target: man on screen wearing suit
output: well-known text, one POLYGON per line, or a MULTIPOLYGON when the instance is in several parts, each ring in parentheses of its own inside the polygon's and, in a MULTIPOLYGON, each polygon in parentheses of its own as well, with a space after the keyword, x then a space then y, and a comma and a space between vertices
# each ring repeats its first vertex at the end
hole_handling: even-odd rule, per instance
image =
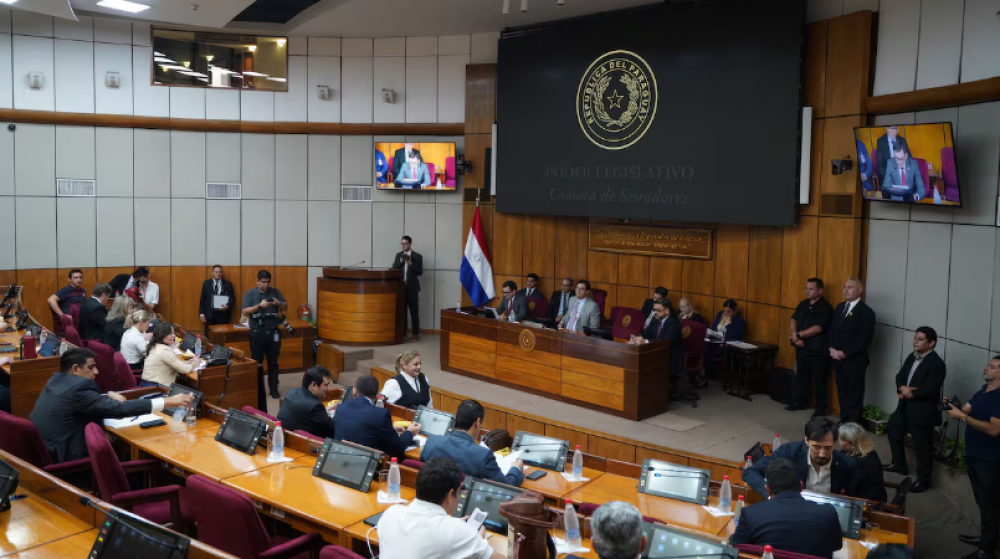
POLYGON ((562 318, 566 311, 570 306, 570 302, 574 299, 573 295, 573 291, 575 283, 572 278, 567 277, 562 279, 560 286, 560 290, 553 293, 550 298, 548 316, 553 319, 558 323, 562 318))
POLYGON ((583 336, 585 328, 600 328, 600 307, 588 294, 591 288, 589 281, 581 279, 576 282, 575 293, 576 297, 571 302, 570 307, 566 311, 559 324, 559 330, 564 329, 574 331, 583 336))
POLYGON ((527 300, 517 290, 517 286, 515 282, 508 280, 503 283, 502 288, 503 297, 501 302, 496 309, 499 320, 521 322, 528 317, 529 311, 527 300))
POLYGON ((910 153, 905 137, 898 136, 898 126, 888 126, 886 129, 886 134, 877 139, 876 144, 876 171, 878 174, 880 187, 886 183, 887 164, 892 159, 896 144, 904 147, 908 156, 910 153))
POLYGON ((416 154, 422 162, 422 156, 420 151, 415 149, 413 143, 405 143, 403 148, 401 148, 395 151, 393 161, 392 168, 394 177, 398 176, 403 165, 409 161, 411 154, 416 154))
POLYGON ((212 269, 212 278, 204 280, 199 305, 200 320, 205 326, 206 334, 211 325, 225 324, 231 321, 231 305, 235 298, 235 292, 231 282, 223 278, 223 269, 221 265, 215 265, 212 269), (226 299, 224 304, 217 309, 215 303, 215 297, 222 297, 226 299))
POLYGON ((941 424, 941 412, 936 408, 941 399, 943 383, 946 376, 946 365, 934 350, 937 339, 936 330, 923 325, 914 333, 913 352, 906 359, 896 376, 898 404, 888 423, 887 430, 892 452, 892 462, 884 470, 908 475, 904 442, 907 431, 911 434, 917 461, 917 481, 910 488, 911 492, 920 493, 925 491, 931 486, 933 467, 933 429, 941 424))
POLYGON ((405 305, 409 314, 414 343, 420 341, 419 322, 419 294, 421 289, 419 277, 422 273, 422 256, 411 249, 412 239, 408 236, 403 236, 401 240, 402 251, 396 254, 392 268, 397 269, 402 269, 405 286, 405 305))
POLYGON ((397 187, 405 189, 415 189, 420 190, 426 188, 431 185, 431 180, 429 170, 427 166, 421 159, 418 152, 411 152, 409 156, 408 162, 403 165, 394 177, 394 181, 397 187))
POLYGON ((886 176, 881 188, 884 198, 897 201, 914 202, 922 200, 924 192, 924 184, 918 162, 907 154, 906 146, 897 143, 895 147, 894 158, 887 163, 886 176))
POLYGON ((830 356, 834 361, 834 368, 842 422, 861 423, 865 388, 865 374, 869 361, 868 350, 873 338, 876 316, 873 310, 860 300, 864 288, 862 282, 856 278, 846 280, 843 289, 844 301, 836 306, 829 337, 829 348, 830 356))

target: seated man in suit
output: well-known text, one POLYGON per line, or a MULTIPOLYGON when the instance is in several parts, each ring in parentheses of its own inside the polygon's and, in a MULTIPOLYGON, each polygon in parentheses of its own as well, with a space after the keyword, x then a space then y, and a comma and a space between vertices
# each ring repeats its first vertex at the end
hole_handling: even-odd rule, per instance
POLYGON ((662 286, 655 288, 653 298, 645 301, 640 312, 647 318, 644 323, 644 327, 648 327, 655 317, 653 310, 653 306, 655 302, 667 299, 668 294, 668 290, 662 286))
POLYGON ((925 188, 922 175, 917 161, 909 156, 905 144, 897 143, 893 154, 893 158, 887 162, 885 180, 881 186, 883 197, 895 201, 916 202, 922 199, 925 192, 925 188))
POLYGON ((573 298, 573 291, 575 283, 572 278, 567 277, 562 279, 559 291, 553 292, 550 298, 548 317, 553 319, 558 323, 562 318, 566 310, 570 308, 570 303, 573 298))
MULTIPOLYGON (((621 501, 608 501, 596 509, 590 519, 592 546, 600 559, 638 559, 646 548, 648 543, 643 530, 643 517, 639 510, 632 504, 621 501)), ((575 555, 568 555, 565 559, 580 559, 575 555)))
POLYGON ((545 299, 544 294, 538 289, 539 281, 538 275, 534 273, 529 273, 527 276, 527 286, 523 289, 522 289, 516 293, 525 298, 529 298, 533 297, 545 299))
POLYGON ((854 466, 853 459, 846 454, 834 448, 837 438, 837 422, 826 416, 815 416, 805 425, 805 441, 785 443, 769 457, 760 460, 742 474, 743 481, 763 496, 767 496, 764 474, 770 461, 781 458, 788 459, 796 466, 799 479, 806 490, 837 494, 845 492, 851 488, 854 466))
POLYGON ((409 156, 408 162, 401 167, 399 173, 395 175, 395 183, 398 187, 406 189, 423 189, 431 185, 431 179, 427 165, 420 158, 418 152, 411 152, 409 156))
POLYGON ((529 314, 528 304, 526 299, 517 292, 517 286, 514 281, 508 280, 503 283, 502 288, 503 297, 501 302, 497 308, 497 313, 500 320, 516 322, 521 322, 527 318, 529 314))
POLYGON ((304 373, 301 387, 290 390, 285 395, 277 417, 286 431, 301 430, 322 438, 333 438, 335 433, 333 420, 329 415, 322 401, 333 379, 329 370, 322 366, 313 366, 304 373))
POLYGON ((401 462, 407 448, 411 445, 414 436, 420 432, 421 426, 415 421, 404 431, 396 432, 389 410, 377 407, 374 403, 379 391, 378 381, 372 375, 365 375, 358 378, 355 384, 354 398, 339 405, 334 419, 335 439, 351 442, 384 452, 390 457, 397 457, 401 462))
MULTIPOLYGON (((163 407, 189 406, 194 398, 187 393, 166 398, 127 400, 122 396, 113 392, 102 395, 94 378, 98 373, 93 351, 77 347, 64 353, 60 359, 60 372, 53 374, 40 394, 30 415, 30 419, 37 428, 54 461, 58 463, 84 458, 89 455, 85 439, 85 427, 92 422, 101 422, 107 418, 123 418, 162 411, 163 407)), ((114 374, 108 371, 103 374, 114 374)))
POLYGON ((452 460, 465 475, 520 487, 524 479, 522 470, 523 462, 518 459, 505 475, 500 469, 493 452, 476 443, 482 430, 482 423, 484 416, 484 408, 479 402, 469 399, 462 402, 457 409, 455 429, 447 435, 429 437, 420 455, 420 460, 426 462, 434 458, 443 457, 452 460))
POLYGON ((664 298, 653 303, 653 311, 654 319, 643 329, 642 334, 629 341, 636 344, 651 343, 666 340, 671 341, 671 369, 676 375, 683 371, 683 366, 682 327, 672 308, 672 304, 668 299, 664 298))
POLYGON ((571 299, 570 306, 566 311, 559 323, 559 329, 571 330, 583 335, 585 327, 594 328, 599 328, 601 315, 599 305, 587 295, 591 288, 589 281, 583 279, 576 281, 575 292, 575 298, 571 299))
POLYGON ((82 304, 80 308, 78 329, 81 340, 92 340, 101 341, 108 311, 105 305, 112 291, 108 284, 99 284, 94 287, 91 298, 82 304))
POLYGON ((794 464, 789 459, 779 458, 769 461, 766 471, 767 480, 766 487, 770 499, 744 508, 735 532, 729 539, 731 545, 747 544, 770 545, 776 550, 805 554, 830 559, 835 551, 840 550, 843 545, 840 524, 836 510, 833 506, 806 501, 801 495, 802 487, 794 464))
POLYGON ((400 174, 401 168, 408 162, 411 155, 416 154, 421 160, 422 158, 421 152, 414 148, 414 143, 404 143, 404 147, 396 150, 392 162, 392 168, 393 176, 396 177, 400 174))

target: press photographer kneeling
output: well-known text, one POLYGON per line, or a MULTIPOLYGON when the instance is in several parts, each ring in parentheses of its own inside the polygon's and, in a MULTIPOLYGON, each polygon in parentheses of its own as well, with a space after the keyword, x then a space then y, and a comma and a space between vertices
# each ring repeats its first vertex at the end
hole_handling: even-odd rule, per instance
POLYGON ((963 559, 995 559, 1000 529, 1000 437, 1000 360, 1000 355, 996 355, 988 363, 983 372, 985 386, 973 396, 968 403, 956 408, 954 400, 946 406, 948 414, 951 418, 967 422, 965 433, 965 451, 968 474, 975 498, 980 510, 981 522, 981 533, 980 537, 959 535, 959 539, 964 543, 977 546, 978 550, 968 555, 963 559))

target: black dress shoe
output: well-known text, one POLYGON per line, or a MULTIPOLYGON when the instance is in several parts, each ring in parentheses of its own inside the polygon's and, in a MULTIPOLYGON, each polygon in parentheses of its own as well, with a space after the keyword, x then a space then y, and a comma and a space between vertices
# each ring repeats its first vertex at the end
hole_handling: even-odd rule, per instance
POLYGON ((785 409, 787 411, 799 411, 807 409, 807 406, 802 404, 791 404, 793 405, 786 406, 785 409))
POLYGON ((922 493, 926 491, 930 488, 930 482, 918 481, 911 485, 909 492, 912 493, 922 493))
POLYGON ((978 536, 966 535, 958 535, 958 539, 963 543, 969 545, 978 547, 981 541, 981 537, 977 535, 978 536))
POLYGON ((980 549, 963 557, 963 559, 995 559, 995 555, 980 549))
MULTIPOLYGON (((904 475, 908 474, 908 470, 904 467, 893 464, 883 464, 882 467, 884 472, 896 473, 904 475)), ((912 492, 912 485, 911 490, 912 492)))

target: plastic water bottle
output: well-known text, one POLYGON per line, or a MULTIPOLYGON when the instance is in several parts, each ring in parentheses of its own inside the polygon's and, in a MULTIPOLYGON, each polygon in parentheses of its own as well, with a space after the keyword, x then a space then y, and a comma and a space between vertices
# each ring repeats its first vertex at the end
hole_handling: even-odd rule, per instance
POLYGON ((572 477, 578 480, 583 478, 583 458, 580 445, 577 445, 575 451, 573 460, 572 471, 572 477))
POLYGON ((459 299, 456 304, 456 312, 461 312, 461 307, 462 307, 461 303, 461 299, 459 299))
POLYGON ((746 461, 743 468, 744 470, 748 470, 752 468, 753 466, 752 458, 749 455, 746 457, 746 461))
POLYGON ((720 489, 718 509, 728 512, 732 510, 732 494, 729 476, 725 475, 720 489))
POLYGON ((396 501, 400 500, 401 488, 400 473, 397 458, 392 458, 388 475, 388 496, 391 501, 396 501))
POLYGON ((745 503, 744 495, 739 495, 738 499, 734 513, 734 523, 738 525, 739 520, 744 507, 745 503))
POLYGON ((770 545, 765 545, 764 548, 764 554, 763 554, 761 559, 774 559, 773 552, 773 547, 770 545))
POLYGON ((384 396, 382 395, 377 395, 376 407, 380 408, 384 408, 385 407, 384 396))
POLYGON ((774 438, 772 444, 772 454, 778 450, 781 445, 781 442, 779 433, 775 433, 774 438))
POLYGON ((191 427, 195 427, 197 422, 197 413, 196 406, 193 404, 189 406, 188 405, 185 419, 187 426, 191 427))
POLYGON ((282 425, 280 421, 278 421, 272 434, 271 439, 271 450, 269 458, 272 460, 279 460, 284 458, 284 439, 282 425))
POLYGON ((933 192, 933 198, 934 204, 938 205, 942 203, 942 199, 938 190, 937 187, 934 187, 933 192))
POLYGON ((575 550, 582 548, 582 540, 578 517, 570 499, 566 499, 565 503, 564 526, 567 541, 570 547, 575 550))
POLYGON ((196 336, 196 340, 194 348, 194 352, 196 357, 200 358, 202 354, 202 345, 200 336, 196 336))

